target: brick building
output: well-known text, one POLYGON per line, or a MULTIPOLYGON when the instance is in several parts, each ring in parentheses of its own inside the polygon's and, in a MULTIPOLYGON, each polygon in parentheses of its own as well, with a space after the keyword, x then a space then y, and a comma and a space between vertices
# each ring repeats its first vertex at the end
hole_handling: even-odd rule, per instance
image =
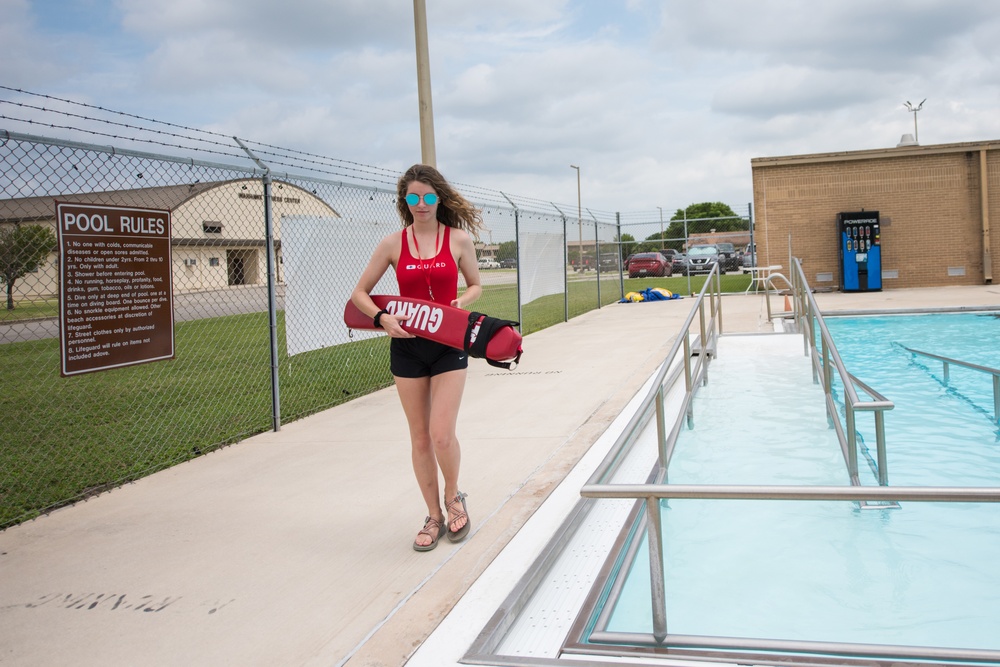
POLYGON ((959 285, 989 284, 1000 269, 1000 258, 990 250, 1000 242, 1000 226, 990 227, 991 212, 1000 212, 1000 141, 921 146, 900 144, 897 148, 751 159, 758 265, 788 265, 791 256, 800 258, 812 288, 840 288, 840 249, 836 219, 840 212, 879 211, 881 222, 882 289, 959 285))

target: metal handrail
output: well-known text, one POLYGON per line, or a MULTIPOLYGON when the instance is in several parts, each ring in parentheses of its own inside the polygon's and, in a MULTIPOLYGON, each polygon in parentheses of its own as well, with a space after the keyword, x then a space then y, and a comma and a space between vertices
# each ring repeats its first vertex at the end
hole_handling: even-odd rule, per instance
POLYGON ((914 355, 919 355, 943 362, 943 372, 944 378, 943 383, 946 387, 949 382, 949 365, 954 365, 975 371, 984 373, 992 376, 994 412, 994 421, 1000 425, 1000 369, 993 368, 958 360, 940 355, 913 349, 899 343, 894 344, 914 355))
POLYGON ((772 288, 776 294, 779 291, 774 284, 774 278, 781 278, 794 293, 795 288, 791 281, 781 273, 776 272, 770 274, 764 281, 764 290, 767 313, 767 319, 769 323, 773 319, 773 315, 770 298, 772 288))
POLYGON ((688 428, 693 428, 693 412, 691 405, 696 383, 707 381, 707 368, 715 343, 722 328, 722 312, 721 283, 718 264, 709 274, 663 363, 654 377, 650 389, 602 462, 594 471, 587 483, 598 484, 609 478, 621 463, 623 453, 635 440, 655 414, 657 423, 658 461, 660 467, 665 471, 669 465, 682 422, 686 421, 688 428), (685 382, 685 391, 677 421, 668 434, 664 411, 665 395, 681 375, 679 367, 674 370, 676 357, 683 350, 683 374, 685 382), (699 347, 695 355, 691 342, 691 331, 697 314, 699 347))
MULTIPOLYGON (((662 550, 663 535, 659 501, 667 499, 717 499, 849 501, 972 502, 1000 502, 1000 487, 956 487, 776 486, 728 485, 616 484, 594 484, 589 482, 580 491, 582 498, 640 499, 645 501, 648 546, 649 551, 654 644, 660 646, 687 645, 687 638, 668 634, 666 620, 666 597, 662 550)), ((792 649, 784 642, 773 640, 751 640, 754 648, 775 651, 809 651, 811 643, 821 653, 820 643, 800 642, 792 649)), ((940 649, 932 656, 942 659, 962 659, 968 657, 969 651, 940 649)), ((919 647, 892 647, 898 651, 885 650, 879 655, 898 655, 900 650, 917 651, 906 655, 929 655, 934 649, 919 647)), ((1000 660, 1000 650, 977 653, 979 659, 1000 660)), ((704 646, 713 646, 707 637, 704 646)))
POLYGON ((894 409, 894 403, 860 381, 847 371, 808 284, 799 259, 793 258, 793 270, 796 319, 801 325, 807 355, 811 357, 814 373, 814 381, 822 380, 826 402, 828 419, 835 430, 846 460, 852 485, 860 485, 857 450, 856 411, 874 412, 877 456, 877 476, 880 487, 888 485, 888 470, 885 439, 884 411, 894 409), (845 424, 841 424, 832 387, 833 370, 839 375, 844 389, 845 424), (875 400, 860 400, 855 386, 859 386, 875 400), (814 327, 814 322, 820 334, 817 343, 814 327))
MULTIPOLYGON (((665 477, 682 419, 687 418, 689 428, 693 425, 690 409, 693 392, 693 381, 700 376, 691 369, 690 331, 696 311, 700 313, 702 350, 707 349, 704 307, 704 296, 711 280, 707 280, 679 335, 646 396, 604 460, 581 490, 581 496, 589 498, 633 498, 645 502, 654 638, 660 644, 667 640, 665 579, 663 570, 662 527, 659 504, 660 499, 684 497, 719 498, 752 498, 822 500, 836 499, 865 501, 929 500, 967 502, 986 499, 990 502, 1000 502, 1000 489, 959 489, 887 488, 883 412, 894 405, 855 379, 846 370, 805 278, 800 261, 793 261, 792 286, 795 299, 794 312, 797 320, 803 320, 806 352, 813 351, 814 378, 822 371, 828 414, 833 423, 846 458, 851 479, 851 487, 777 487, 634 485, 610 484, 606 481, 624 458, 623 452, 648 422, 655 407, 659 448, 659 471, 655 479, 662 481, 665 477), (861 487, 857 471, 856 434, 854 424, 854 410, 875 411, 879 455, 879 487, 861 487), (664 380, 682 344, 684 349, 685 393, 674 429, 665 438, 664 395, 664 380), (832 397, 832 372, 835 368, 844 382, 847 411, 847 436, 839 421, 839 415, 832 397), (814 319, 819 328, 822 345, 822 366, 817 363, 815 336, 812 332, 814 319), (855 389, 856 382, 877 400, 861 402, 855 389)), ((704 374, 707 357, 701 353, 699 363, 704 374)), ((715 300, 714 295, 711 302, 714 314, 715 300)))

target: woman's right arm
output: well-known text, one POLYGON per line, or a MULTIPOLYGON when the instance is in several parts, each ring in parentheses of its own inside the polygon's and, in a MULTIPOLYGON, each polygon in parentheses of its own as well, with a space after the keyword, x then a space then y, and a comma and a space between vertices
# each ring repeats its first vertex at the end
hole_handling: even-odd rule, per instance
MULTIPOLYGON (((358 309, 373 319, 380 310, 370 297, 371 291, 389 268, 393 266, 398 258, 401 234, 390 234, 379 243, 351 295, 351 300, 358 309)), ((415 337, 401 327, 401 323, 407 319, 405 315, 397 315, 383 314, 379 321, 383 328, 391 337, 410 338, 415 337)))

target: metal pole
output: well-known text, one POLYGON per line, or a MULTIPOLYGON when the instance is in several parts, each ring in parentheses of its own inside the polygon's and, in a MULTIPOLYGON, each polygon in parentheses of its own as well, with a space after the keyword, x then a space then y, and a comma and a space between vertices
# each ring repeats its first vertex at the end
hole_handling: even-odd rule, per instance
POLYGON ((663 211, 662 207, 657 206, 659 210, 660 228, 661 233, 660 238, 660 243, 661 249, 665 249, 664 230, 663 211))
MULTIPOLYGON (((595 218, 595 267, 597 275, 597 307, 601 308, 602 304, 601 297, 601 263, 600 258, 601 252, 599 234, 599 224, 595 218)), ((592 212, 591 215, 593 217, 592 212)))
MULTIPOLYGON (((684 229, 684 250, 686 255, 690 249, 688 234, 688 223, 686 213, 686 207, 684 213, 683 225, 684 229)), ((690 264, 689 259, 684 263, 687 267, 687 290, 693 297, 693 291, 691 285, 691 277, 690 264)))
POLYGON ((624 261, 621 251, 621 240, 622 236, 621 225, 620 212, 616 212, 616 221, 618 245, 617 252, 619 283, 619 299, 624 299, 624 275, 622 262, 624 261))
POLYGON ((272 182, 270 169, 264 175, 264 189, 268 290, 269 329, 272 383, 272 422, 274 431, 279 431, 281 426, 280 405, 279 374, 277 335, 274 242, 272 204, 271 194, 272 188, 272 182))
POLYGON ((1000 425, 1000 376, 993 374, 992 378, 994 413, 994 421, 1000 425))
POLYGON ((881 486, 888 486, 887 461, 887 455, 885 442, 884 423, 884 412, 881 410, 876 410, 874 416, 875 420, 877 453, 878 479, 881 486))
POLYGON ((582 272, 583 268, 583 256, 582 233, 582 209, 580 167, 575 165, 570 165, 571 168, 575 169, 577 173, 578 207, 579 246, 578 270, 582 272))
POLYGON ((239 138, 234 136, 233 138, 238 144, 259 167, 265 171, 263 176, 264 200, 265 244, 268 289, 269 336, 270 346, 272 399, 272 425, 275 432, 279 431, 281 426, 280 407, 279 372, 279 361, 277 337, 276 308, 275 251, 273 225, 271 190, 272 180, 270 168, 259 159, 239 138))
POLYGON ((666 615, 664 562, 662 552, 662 527, 659 500, 654 497, 647 496, 645 502, 647 517, 647 535, 649 558, 653 628, 653 634, 657 642, 663 642, 667 635, 667 622, 666 615))
MULTIPOLYGON (((564 322, 568 322, 569 318, 569 297, 568 299, 569 283, 568 275, 564 270, 564 322)), ((567 227, 567 218, 562 215, 563 229, 563 235, 564 241, 568 238, 567 227)), ((564 267, 568 262, 568 248, 564 248, 564 267)))
MULTIPOLYGON (((846 424, 845 428, 847 437, 848 447, 848 461, 849 475, 852 480, 857 478, 858 474, 857 438, 854 408, 845 390, 845 402, 846 424)), ((849 377, 843 378, 845 384, 853 380, 849 377)))
POLYGON ((436 157, 434 131, 427 30, 426 5, 424 0, 414 0, 414 21, 416 53, 418 100, 422 163, 432 166, 436 168, 436 157))
MULTIPOLYGON (((522 277, 520 267, 520 241, 519 218, 519 208, 502 190, 500 193, 508 202, 512 207, 514 211, 515 237, 515 248, 516 290, 518 315, 516 320, 520 323, 523 323, 523 318, 521 298, 522 294, 522 277)), ((519 324, 519 329, 523 331, 523 324, 519 324)), ((492 232, 490 232, 491 236, 491 246, 492 244, 492 232)))

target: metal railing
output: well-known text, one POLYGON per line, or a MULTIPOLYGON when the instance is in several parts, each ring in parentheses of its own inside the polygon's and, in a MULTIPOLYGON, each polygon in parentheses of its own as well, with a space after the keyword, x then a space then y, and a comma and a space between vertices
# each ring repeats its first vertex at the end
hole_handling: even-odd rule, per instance
POLYGON ((583 498, 642 499, 645 504, 650 567, 653 633, 591 632, 590 642, 678 649, 721 649, 805 654, 877 657, 900 659, 984 662, 1000 662, 1000 651, 992 650, 866 644, 842 642, 798 641, 681 635, 671 635, 667 630, 664 564, 662 553, 663 535, 660 511, 660 500, 680 499, 811 500, 945 502, 1000 502, 1000 487, 870 487, 713 485, 627 484, 604 484, 588 482, 580 491, 583 498))
MULTIPOLYGON (((633 499, 644 501, 649 557, 653 634, 592 632, 589 640, 596 643, 647 645, 658 648, 748 650, 787 653, 903 658, 922 660, 960 660, 986 662, 1000 662, 1000 651, 908 646, 671 635, 667 628, 663 540, 660 501, 672 499, 837 500, 894 505, 900 501, 927 502, 1000 502, 1000 487, 888 487, 883 413, 895 405, 847 372, 808 285, 799 261, 795 259, 792 275, 795 320, 802 326, 806 354, 811 357, 815 381, 822 377, 828 413, 844 452, 851 478, 851 486, 670 485, 663 482, 682 419, 691 427, 691 404, 693 381, 699 377, 689 366, 691 355, 687 342, 696 312, 704 315, 704 289, 682 329, 681 333, 635 416, 619 437, 609 455, 580 491, 582 498, 633 499), (607 482, 655 408, 657 419, 657 436, 660 443, 659 472, 651 476, 652 484, 616 484, 607 482), (856 411, 869 411, 875 414, 878 448, 878 486, 861 486, 857 473, 856 411), (680 347, 684 345, 686 389, 673 431, 666 435, 663 398, 669 370, 680 347), (832 389, 832 378, 835 371, 844 383, 846 425, 841 425, 832 389), (855 387, 859 387, 876 400, 862 402, 855 387)), ((702 324, 702 341, 707 330, 702 324)))
POLYGON ((719 280, 719 268, 717 264, 709 274, 671 349, 654 378, 649 392, 619 436, 608 454, 592 475, 588 484, 609 477, 621 462, 623 454, 655 415, 657 428, 658 464, 665 471, 668 467, 683 421, 692 429, 694 425, 692 402, 697 383, 707 383, 708 364, 715 354, 717 340, 722 328, 722 303, 719 280), (685 387, 677 419, 668 433, 665 411, 666 395, 680 377, 683 368, 685 387), (677 362, 677 356, 683 352, 682 364, 677 362), (698 327, 692 338, 696 315, 698 327))
POLYGON ((796 257, 793 261, 792 280, 795 318, 801 329, 804 339, 805 353, 811 358, 815 382, 822 381, 826 403, 828 420, 835 430, 844 455, 852 485, 860 485, 856 422, 856 412, 870 412, 874 414, 877 453, 876 475, 880 486, 888 486, 888 469, 885 438, 884 411, 894 409, 894 403, 859 380, 847 371, 805 277, 800 261, 796 257), (844 400, 845 424, 841 423, 833 388, 834 370, 839 377, 844 388, 844 400), (857 390, 858 386, 874 400, 860 400, 857 390))
POLYGON ((948 386, 950 379, 950 366, 953 365, 989 375, 992 377, 992 386, 994 421, 1000 425, 1000 369, 993 368, 954 359, 910 348, 898 343, 894 344, 915 356, 921 356, 943 362, 943 385, 948 386))

